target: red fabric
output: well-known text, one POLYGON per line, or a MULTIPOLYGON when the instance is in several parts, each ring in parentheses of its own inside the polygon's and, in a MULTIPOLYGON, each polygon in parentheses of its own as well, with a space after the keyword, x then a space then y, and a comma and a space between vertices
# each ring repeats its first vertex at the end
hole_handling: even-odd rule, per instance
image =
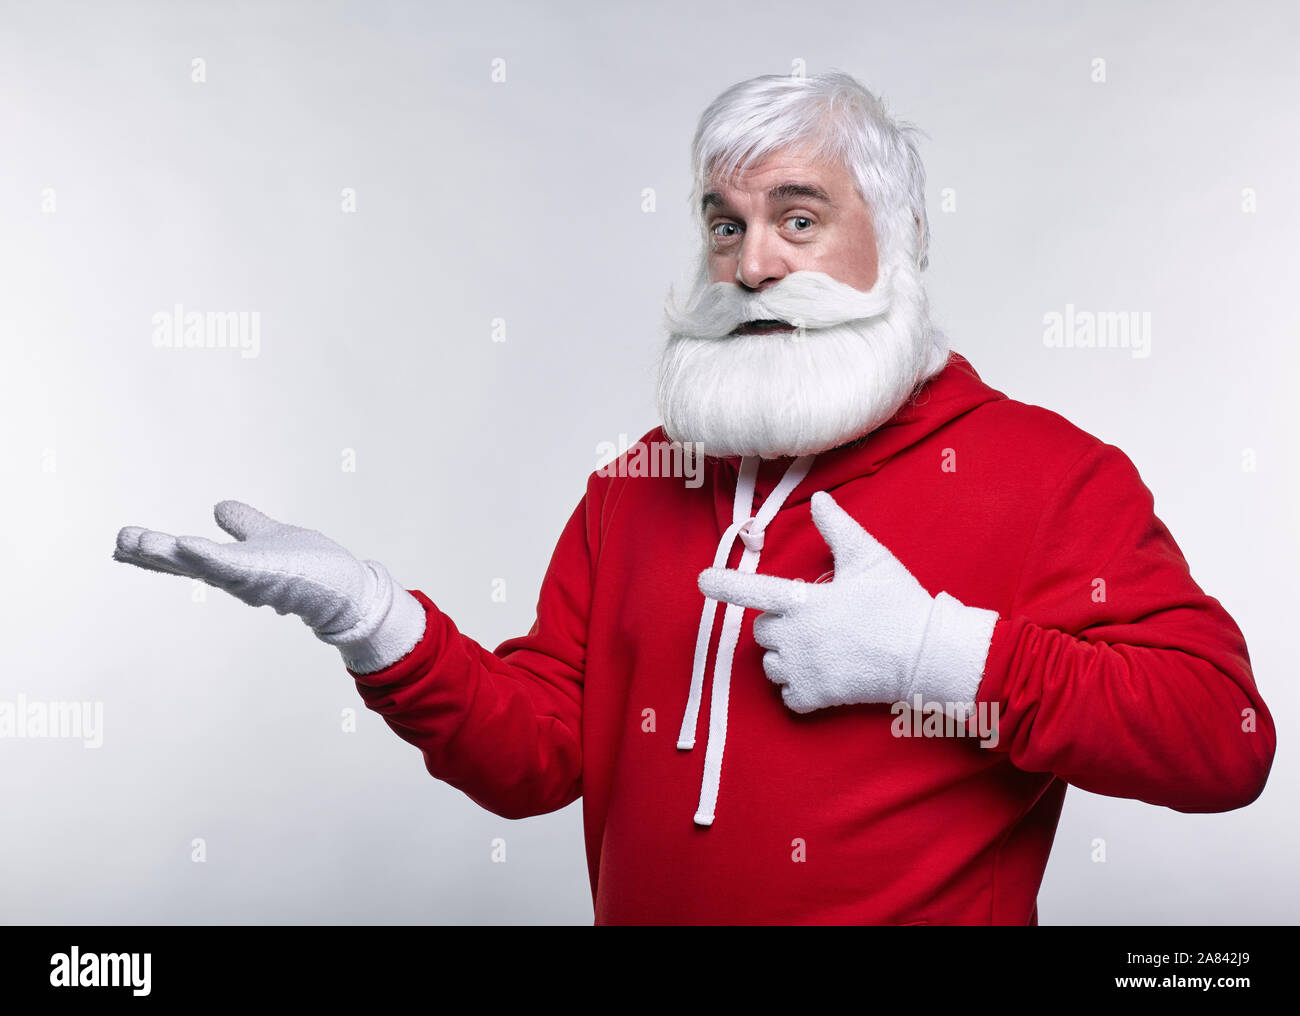
MULTIPOLYGON (((738 459, 708 459, 703 486, 692 489, 680 479, 593 475, 553 554, 531 631, 490 652, 462 633, 422 592, 413 591, 429 613, 425 638, 407 657, 378 675, 353 675, 366 704, 423 753, 428 771, 499 815, 516 818, 553 811, 581 798, 596 923, 1037 923, 1036 899, 1067 785, 1189 812, 1227 811, 1251 803, 1265 785, 1275 750, 1274 723, 1255 686, 1242 633, 1220 603, 1200 590, 1129 458, 1050 411, 1008 399, 984 384, 965 359, 956 355, 899 415, 862 442, 822 454, 767 530, 759 572, 814 581, 834 565, 808 514, 811 494, 824 489, 905 564, 925 589, 1000 613, 978 697, 1000 708, 1000 743, 983 748, 974 737, 895 737, 889 705, 859 705, 793 714, 764 674, 747 610, 733 669, 728 730, 715 823, 707 828, 694 825, 707 737, 712 652, 694 751, 677 750, 702 602, 696 583, 730 518, 738 459), (1243 731, 1243 710, 1255 711, 1255 731, 1243 731)), ((775 485, 789 460, 763 463, 755 504, 775 485)))

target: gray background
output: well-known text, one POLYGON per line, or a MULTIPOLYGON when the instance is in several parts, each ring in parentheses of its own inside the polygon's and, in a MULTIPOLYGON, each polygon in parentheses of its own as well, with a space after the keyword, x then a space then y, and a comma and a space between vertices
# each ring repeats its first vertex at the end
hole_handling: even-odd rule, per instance
POLYGON ((489 646, 529 628, 541 573, 603 442, 653 427, 652 374, 666 285, 683 275, 695 241, 687 211, 689 141, 700 111, 724 87, 755 74, 844 68, 925 130, 933 240, 929 282, 938 319, 991 386, 1058 412, 1132 457, 1203 588, 1220 599, 1242 628, 1281 742, 1268 789, 1244 811, 1196 816, 1071 789, 1039 900, 1042 923, 1291 922, 1297 918, 1295 692, 1297 226, 1296 8, 1283 3, 1062 4, 658 3, 641 8, 591 3, 0 4, 0 400, 5 448, 2 698, 103 701, 104 745, 0 738, 0 919, 10 922, 591 922, 579 805, 525 821, 500 820, 426 774, 419 754, 364 708, 335 653, 297 622, 215 592, 194 603, 189 582, 112 562, 114 534, 125 523, 222 538, 211 505, 228 496, 325 533, 433 597, 467 633, 489 646), (261 313, 261 354, 153 348, 151 315, 173 306, 261 313), (1151 312, 1152 353, 1044 348, 1042 315, 1065 307, 1151 312), (344 709, 360 710, 355 734, 339 730, 344 709), (357 212, 340 212, 341 190, 356 188, 357 212), (207 863, 189 860, 194 837, 207 840, 207 863), (1242 213, 1243 187, 1257 191, 1258 212, 1242 213), (507 863, 491 862, 493 838, 506 839, 507 863), (206 60, 207 82, 191 81, 192 59, 206 60), (506 320, 506 342, 491 341, 491 319, 506 320), (1096 57, 1106 59, 1107 82, 1089 80, 1096 57), (1108 844, 1105 864, 1089 859, 1096 837, 1108 844), (506 603, 490 600, 495 578, 506 579, 506 603), (341 470, 342 449, 355 449, 356 472, 341 470))

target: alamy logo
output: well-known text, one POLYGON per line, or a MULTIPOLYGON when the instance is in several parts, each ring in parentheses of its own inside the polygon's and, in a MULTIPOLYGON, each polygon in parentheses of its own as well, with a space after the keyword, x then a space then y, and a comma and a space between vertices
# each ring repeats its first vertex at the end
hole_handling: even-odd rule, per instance
POLYGON ((597 475, 619 477, 684 478, 686 487, 697 488, 703 484, 704 447, 702 442, 654 441, 649 443, 641 441, 628 445, 628 434, 620 434, 618 442, 599 442, 596 447, 597 475))
POLYGON ((148 996, 151 990, 151 953, 83 953, 74 945, 68 953, 56 953, 51 956, 50 984, 55 987, 130 987, 134 996, 148 996))
POLYGON ((256 358, 260 351, 260 311, 185 311, 182 304, 175 304, 171 311, 160 310, 152 315, 152 341, 155 348, 191 349, 239 349, 242 358, 256 358))
POLYGON ((999 702, 973 702, 925 701, 920 694, 915 694, 911 702, 904 700, 893 703, 889 709, 894 718, 891 724, 891 732, 894 737, 979 737, 982 747, 995 748, 999 741, 999 702))
POLYGON ((15 700, 0 700, 0 738, 41 738, 82 739, 85 748, 100 748, 103 743, 103 702, 29 700, 25 694, 20 693, 15 700))
POLYGON ((1120 312, 1108 311, 1096 312, 1077 310, 1072 303, 1066 304, 1064 314, 1052 310, 1044 315, 1043 344, 1049 348, 1130 348, 1132 358, 1146 358, 1150 356, 1151 332, 1151 312, 1120 312))

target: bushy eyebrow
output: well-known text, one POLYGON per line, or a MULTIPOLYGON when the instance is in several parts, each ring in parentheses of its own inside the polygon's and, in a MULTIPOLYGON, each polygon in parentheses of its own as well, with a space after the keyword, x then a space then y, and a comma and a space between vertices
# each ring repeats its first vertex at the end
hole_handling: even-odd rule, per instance
MULTIPOLYGON (((828 195, 818 187, 808 184, 796 182, 785 182, 774 186, 768 192, 767 197, 770 202, 799 197, 820 201, 828 205, 834 205, 828 195)), ((701 214, 705 213, 709 207, 720 207, 725 203, 721 192, 711 191, 703 195, 701 203, 701 214)))

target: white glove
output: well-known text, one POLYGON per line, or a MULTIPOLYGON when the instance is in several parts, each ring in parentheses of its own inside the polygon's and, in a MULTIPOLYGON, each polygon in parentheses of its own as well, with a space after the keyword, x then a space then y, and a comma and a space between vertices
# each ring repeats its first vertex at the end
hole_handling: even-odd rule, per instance
POLYGON ((767 650, 762 661, 767 678, 781 686, 783 700, 794 712, 805 713, 824 707, 860 703, 912 702, 917 693, 925 703, 938 702, 950 714, 960 707, 973 708, 998 613, 965 605, 943 592, 932 598, 905 567, 823 491, 812 495, 811 512, 814 523, 831 550, 836 565, 832 582, 812 583, 718 568, 703 570, 698 587, 707 597, 766 611, 753 621, 754 640, 767 650))
POLYGON ((220 544, 199 536, 175 536, 134 526, 123 527, 118 534, 114 559, 152 570, 198 578, 254 606, 270 605, 280 614, 299 615, 321 640, 339 648, 346 666, 358 674, 377 672, 403 658, 423 637, 426 621, 424 607, 376 561, 361 561, 319 532, 277 522, 250 506, 232 499, 217 503, 213 514, 218 525, 239 542, 220 544))

